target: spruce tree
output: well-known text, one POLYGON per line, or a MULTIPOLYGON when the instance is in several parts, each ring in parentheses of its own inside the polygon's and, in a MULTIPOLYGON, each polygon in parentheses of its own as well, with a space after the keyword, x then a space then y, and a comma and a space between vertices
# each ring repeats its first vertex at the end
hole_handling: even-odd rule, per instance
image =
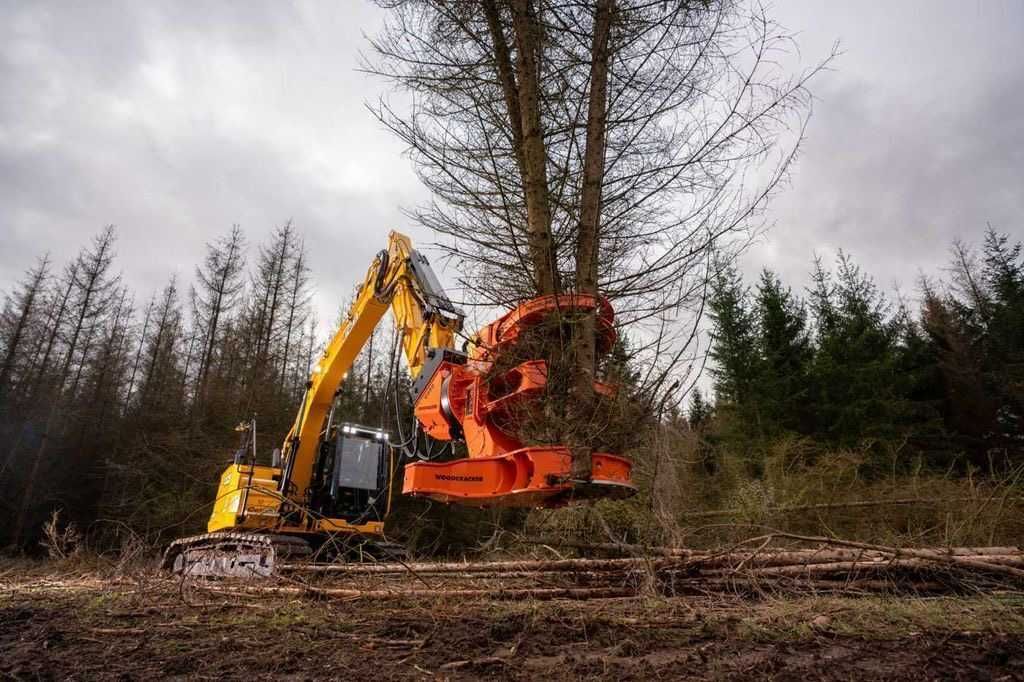
POLYGON ((756 393, 766 428, 775 431, 807 432, 810 428, 809 417, 811 395, 808 380, 808 369, 811 358, 811 351, 807 328, 807 316, 804 304, 793 295, 790 289, 785 287, 774 273, 766 269, 762 273, 757 289, 758 347, 760 373, 756 377, 756 393))
POLYGON ((1024 263, 1021 243, 1011 244, 1007 235, 999 234, 990 228, 986 234, 983 249, 982 279, 991 303, 983 341, 983 369, 987 388, 999 401, 997 424, 999 438, 1010 443, 1019 443, 1024 437, 1024 263))
POLYGON ((750 308, 749 294, 736 267, 729 265, 720 268, 713 279, 709 304, 710 315, 713 325, 713 339, 709 355, 713 363, 710 372, 713 378, 716 398, 719 405, 725 404, 744 406, 749 404, 757 368, 756 343, 756 318, 750 308))
POLYGON ((896 388, 896 346, 900 327, 889 318, 889 304, 872 280, 847 255, 840 253, 834 278, 817 263, 813 276, 812 307, 816 316, 817 348, 812 368, 816 433, 826 441, 843 445, 854 445, 873 437, 890 437, 896 434, 897 414, 905 407, 896 388))
POLYGON ((704 397, 700 387, 695 387, 690 400, 687 417, 687 421, 692 431, 698 431, 702 429, 711 417, 712 410, 712 406, 708 404, 704 397))

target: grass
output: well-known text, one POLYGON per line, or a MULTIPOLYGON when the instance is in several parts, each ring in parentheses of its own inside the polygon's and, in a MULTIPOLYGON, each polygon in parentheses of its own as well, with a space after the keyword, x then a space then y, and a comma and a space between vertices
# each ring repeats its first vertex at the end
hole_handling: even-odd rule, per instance
POLYGON ((927 634, 983 634, 1024 636, 1024 594, 960 597, 917 598, 907 597, 811 597, 791 599, 774 599, 752 606, 736 625, 735 634, 758 641, 800 641, 826 634, 873 640, 893 640, 927 634))
POLYGON ((758 467, 752 467, 742 455, 718 451, 712 472, 701 461, 693 433, 665 433, 665 438, 631 453, 640 494, 626 501, 603 501, 591 506, 532 512, 525 533, 534 535, 571 537, 587 541, 608 542, 609 531, 618 539, 645 544, 665 544, 704 548, 728 545, 771 528, 806 535, 822 535, 894 546, 972 546, 1019 545, 1024 534, 1024 466, 1013 470, 939 472, 927 470, 900 445, 874 446, 886 451, 891 464, 881 469, 866 450, 824 451, 801 439, 782 439, 767 446, 758 467))
POLYGON ((1007 653, 1009 663, 991 663, 991 669, 1003 674, 1024 657, 1024 594, 1006 594, 933 599, 906 597, 642 597, 633 599, 559 602, 423 599, 408 602, 352 601, 276 596, 182 600, 178 582, 147 573, 111 578, 90 574, 65 575, 52 563, 49 571, 37 564, 30 574, 0 571, 0 648, 9 647, 0 674, 15 677, 134 677, 205 674, 229 678, 274 679, 283 676, 315 677, 331 673, 357 679, 424 678, 423 670, 440 673, 457 661, 466 678, 537 679, 651 679, 682 666, 696 677, 728 678, 779 669, 806 671, 806 679, 849 679, 860 674, 861 660, 878 660, 877 675, 906 676, 922 666, 939 676, 994 646, 1007 653), (823 669, 819 656, 832 656, 837 641, 848 657, 823 669))

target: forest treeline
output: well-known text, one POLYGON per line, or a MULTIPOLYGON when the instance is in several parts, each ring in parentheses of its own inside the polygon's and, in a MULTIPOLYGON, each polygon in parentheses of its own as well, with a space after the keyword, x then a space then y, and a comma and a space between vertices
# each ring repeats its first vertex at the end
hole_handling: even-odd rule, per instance
MULTIPOLYGON (((299 404, 308 372, 323 347, 311 309, 308 261, 296 228, 286 223, 251 250, 237 227, 210 243, 189 284, 174 278, 150 297, 138 301, 117 274, 115 230, 106 227, 65 265, 42 256, 6 297, 0 323, 0 499, 7 521, 0 531, 1 546, 36 547, 41 527, 54 510, 104 544, 128 531, 161 541, 204 529, 219 474, 238 445, 237 424, 256 416, 259 455, 266 457, 281 441, 299 404)), ((744 282, 735 267, 722 266, 710 283, 709 328, 714 332, 709 365, 715 396, 692 393, 686 415, 668 408, 660 425, 650 418, 637 422, 636 445, 625 450, 635 461, 642 494, 610 523, 667 527, 648 500, 673 498, 685 514, 695 505, 730 506, 739 462, 743 479, 755 482, 765 476, 780 442, 800 441, 819 461, 861 453, 861 474, 890 475, 895 451, 898 466, 956 476, 1024 465, 1024 264, 1021 245, 991 230, 979 244, 953 244, 952 261, 943 280, 922 281, 914 303, 889 300, 851 258, 842 255, 832 267, 814 262, 811 288, 798 294, 768 270, 754 283, 744 282), (661 456, 689 458, 695 441, 700 466, 673 474, 661 456)), ((382 325, 352 368, 339 396, 346 419, 406 431, 411 427, 407 380, 389 325, 382 325)), ((491 535, 498 517, 481 511, 402 503, 398 516, 414 546, 469 547, 491 535)), ((630 358, 623 356, 622 385, 630 390, 630 358)))
MULTIPOLYGON (((219 474, 237 446, 239 422, 256 416, 259 453, 265 456, 286 434, 321 342, 311 308, 308 259, 296 228, 288 222, 274 231, 248 261, 244 235, 237 226, 208 245, 190 285, 174 277, 147 299, 137 300, 118 274, 115 228, 107 226, 68 263, 59 265, 42 255, 5 299, 0 328, 0 501, 7 521, 0 528, 0 545, 35 546, 41 525, 53 510, 60 510, 63 520, 101 536, 127 529, 155 538, 203 528, 219 474)), ((355 418, 376 418, 386 406, 382 388, 390 363, 370 353, 361 358, 343 396, 355 418), (379 392, 367 389, 367 376, 379 392)))
POLYGON ((772 443, 784 438, 801 438, 824 450, 858 449, 867 455, 865 473, 892 468, 888 454, 897 443, 904 467, 923 465, 937 471, 1004 470, 1024 463, 1024 267, 1020 244, 989 228, 980 244, 954 243, 944 279, 920 281, 917 303, 889 299, 849 255, 841 254, 831 269, 819 260, 813 263, 811 285, 802 296, 780 281, 779 276, 766 268, 755 283, 745 282, 734 266, 720 267, 712 283, 709 310, 714 332, 710 370, 714 383, 714 402, 697 391, 691 396, 688 419, 702 434, 707 467, 714 469, 716 456, 725 450, 742 458, 753 476, 761 472, 772 443))

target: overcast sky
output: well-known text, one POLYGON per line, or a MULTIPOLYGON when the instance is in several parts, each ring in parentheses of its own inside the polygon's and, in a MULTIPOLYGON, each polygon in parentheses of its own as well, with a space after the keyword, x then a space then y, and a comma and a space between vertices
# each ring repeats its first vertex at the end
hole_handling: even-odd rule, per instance
MULTIPOLYGON (((355 71, 364 35, 377 32, 380 11, 357 0, 310 2, 18 2, 0 1, 0 290, 8 290, 36 255, 49 250, 61 264, 108 222, 118 226, 119 268, 140 297, 147 297, 174 273, 189 281, 206 243, 238 222, 247 234, 251 251, 275 226, 291 218, 302 231, 310 250, 319 316, 329 320, 393 227, 404 230, 421 242, 428 240, 398 210, 425 198, 398 143, 378 126, 362 104, 381 93, 382 83, 355 71)), ((910 294, 918 273, 938 273, 953 237, 977 240, 987 221, 1020 239, 1024 195, 1024 3, 1005 1, 834 2, 778 0, 771 13, 798 36, 804 61, 816 61, 839 39, 845 54, 813 86, 817 100, 806 143, 790 184, 768 210, 772 229, 745 255, 744 266, 752 274, 766 264, 800 287, 815 253, 830 259, 840 247, 849 252, 887 288, 899 283, 910 294)))

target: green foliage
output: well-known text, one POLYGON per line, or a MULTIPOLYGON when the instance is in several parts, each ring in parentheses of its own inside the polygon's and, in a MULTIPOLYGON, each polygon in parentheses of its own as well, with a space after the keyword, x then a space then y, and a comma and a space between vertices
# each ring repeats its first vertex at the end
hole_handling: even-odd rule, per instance
POLYGON ((692 393, 687 418, 688 422, 691 428, 695 430, 699 429, 709 420, 712 415, 712 406, 705 399, 702 392, 699 387, 695 387, 692 393))
POLYGON ((750 310, 749 294, 738 271, 731 265, 721 266, 712 281, 712 293, 709 302, 709 309, 714 331, 714 343, 709 354, 714 363, 710 371, 713 379, 717 398, 721 403, 739 406, 746 406, 751 397, 752 389, 758 371, 757 342, 755 331, 755 314, 750 310))
POLYGON ((817 313, 817 339, 811 371, 814 396, 814 435, 837 445, 849 446, 868 438, 891 438, 897 435, 895 426, 904 407, 897 374, 897 363, 901 352, 899 320, 889 317, 889 304, 871 279, 845 255, 840 254, 834 278, 817 263, 814 275, 815 286, 812 292, 812 306, 817 313))
POLYGON ((812 357, 807 327, 807 314, 803 302, 794 297, 790 289, 784 287, 776 275, 766 269, 762 273, 757 292, 757 342, 760 372, 756 376, 756 398, 761 404, 764 427, 775 433, 806 430, 810 416, 809 403, 811 396, 809 377, 809 364, 812 357))
POLYGON ((862 448, 869 455, 861 465, 865 474, 885 469, 882 444, 904 443, 929 466, 944 468, 971 462, 980 467, 994 456, 1009 465, 1021 461, 1024 438, 1024 269, 1020 245, 990 230, 985 237, 981 261, 964 245, 954 245, 953 279, 941 294, 933 284, 925 282, 919 322, 903 303, 894 307, 869 276, 847 255, 840 253, 832 271, 816 260, 806 303, 794 294, 772 272, 765 270, 751 293, 734 267, 722 267, 714 280, 709 303, 714 330, 711 354, 715 392, 714 428, 705 428, 704 442, 730 448, 758 476, 764 475, 769 443, 788 436, 807 438, 828 448, 862 448))
MULTIPOLYGON (((586 543, 616 541, 652 545, 673 545, 694 548, 727 546, 771 529, 808 535, 826 535, 891 545, 993 546, 1017 544, 1024 530, 1024 467, 934 471, 902 441, 850 448, 827 447, 808 438, 787 436, 761 442, 763 466, 760 472, 752 472, 742 443, 730 438, 718 438, 714 451, 719 465, 713 470, 705 466, 699 453, 707 441, 684 425, 665 422, 648 432, 642 449, 631 454, 641 493, 627 500, 532 513, 525 532, 532 536, 573 538, 586 543), (656 470, 651 467, 659 452, 661 460, 656 470), (875 475, 864 475, 875 464, 875 475)), ((717 416, 708 427, 712 432, 719 428, 717 416)))

